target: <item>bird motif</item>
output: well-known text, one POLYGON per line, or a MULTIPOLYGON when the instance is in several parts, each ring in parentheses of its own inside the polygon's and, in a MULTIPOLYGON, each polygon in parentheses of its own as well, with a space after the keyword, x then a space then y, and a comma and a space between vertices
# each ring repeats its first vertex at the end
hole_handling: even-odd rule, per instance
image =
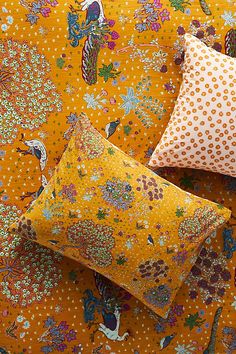
POLYGON ((151 234, 148 235, 147 244, 150 245, 154 246, 154 241, 151 235, 151 234))
POLYGON ((92 22, 97 20, 100 24, 101 23, 103 22, 105 18, 102 2, 101 0, 93 1, 95 0, 85 0, 81 3, 82 11, 87 11, 86 18, 86 24, 90 24, 92 22))
POLYGON ((8 354, 6 350, 4 348, 0 347, 0 354, 8 354))
POLYGON ((174 338, 176 335, 176 333, 174 333, 172 334, 167 336, 161 339, 160 344, 160 346, 161 350, 165 349, 171 342, 174 338))
POLYGON ((225 228, 223 231, 223 252, 225 252, 227 258, 229 259, 233 257, 233 254, 236 250, 236 241, 233 237, 233 229, 232 227, 230 228, 225 228))
POLYGON ((86 290, 84 300, 84 312, 85 322, 93 324, 94 316, 96 310, 102 314, 103 323, 97 323, 98 327, 93 333, 93 334, 97 331, 101 332, 109 339, 113 341, 122 341, 126 340, 130 336, 128 331, 121 335, 119 334, 121 310, 117 296, 117 287, 108 279, 104 277, 99 273, 95 273, 95 283, 97 288, 100 295, 100 299, 94 296, 92 291, 89 289, 86 290))
POLYGON ((118 125, 120 124, 120 120, 118 119, 115 121, 111 122, 107 124, 105 128, 106 138, 108 139, 114 134, 116 130, 118 125))
POLYGON ((46 186, 48 182, 45 176, 43 174, 41 177, 41 184, 39 188, 36 192, 25 192, 27 193, 23 195, 19 198, 22 200, 26 199, 27 198, 32 197, 34 201, 35 200, 40 196, 40 195, 46 186))
POLYGON ((22 138, 19 140, 21 141, 30 149, 26 150, 23 150, 18 147, 17 150, 17 152, 19 152, 23 154, 24 155, 30 155, 34 156, 39 160, 41 172, 42 171, 45 169, 47 161, 47 154, 45 145, 40 141, 36 139, 31 140, 27 140, 23 141, 24 136, 22 133, 22 138))
POLYGON ((68 14, 68 24, 69 40, 71 40, 71 45, 74 47, 78 47, 80 39, 86 38, 82 51, 82 76, 84 80, 88 85, 94 85, 97 81, 97 65, 98 55, 100 51, 101 47, 103 43, 103 37, 106 31, 105 30, 106 25, 104 12, 102 2, 101 0, 93 1, 95 0, 84 0, 81 4, 81 10, 86 12, 86 20, 80 24, 78 21, 80 15, 72 13, 72 12, 68 14))
POLYGON ((48 240, 49 243, 54 246, 58 244, 60 242, 57 240, 48 240))
POLYGON ((222 333, 223 333, 223 337, 222 341, 223 345, 227 348, 227 354, 233 354, 233 353, 236 349, 236 330, 234 327, 230 327, 226 326, 225 328, 224 326, 222 333))

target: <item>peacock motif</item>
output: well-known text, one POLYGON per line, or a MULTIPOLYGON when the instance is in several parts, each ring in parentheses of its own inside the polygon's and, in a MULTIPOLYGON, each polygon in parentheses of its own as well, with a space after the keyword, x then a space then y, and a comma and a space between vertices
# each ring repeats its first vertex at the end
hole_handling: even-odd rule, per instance
POLYGON ((232 28, 227 32, 227 33, 225 37, 225 51, 226 55, 228 55, 235 58, 236 56, 236 29, 232 28))
POLYGON ((83 299, 84 303, 84 316, 85 322, 89 324, 89 328, 94 325, 98 327, 93 331, 92 338, 93 338, 95 333, 98 331, 102 332, 107 338, 113 341, 121 341, 126 340, 129 336, 129 332, 127 331, 121 335, 119 334, 121 313, 129 308, 129 306, 123 302, 129 299, 131 295, 122 289, 115 285, 108 279, 104 277, 98 273, 94 273, 95 280, 95 284, 97 288, 100 298, 98 298, 93 294, 92 290, 88 289, 85 291, 85 295, 83 299), (95 322, 95 313, 102 314, 103 323, 99 323, 95 322))
POLYGON ((86 38, 82 50, 82 62, 81 64, 82 76, 84 80, 88 85, 94 85, 97 81, 97 68, 98 56, 101 49, 106 47, 111 50, 113 50, 115 46, 115 40, 119 39, 119 34, 115 31, 111 30, 115 23, 115 20, 107 20, 105 17, 102 2, 101 0, 93 1, 95 0, 85 0, 79 5, 81 6, 78 10, 71 6, 70 7, 71 12, 69 12, 67 17, 69 37, 68 38, 71 42, 72 47, 77 47, 82 39, 86 38), (86 20, 79 23, 79 11, 86 11, 86 20))
POLYGON ((203 352, 203 354, 214 354, 215 352, 216 338, 218 326, 219 320, 220 319, 223 308, 221 307, 220 307, 216 310, 212 325, 210 339, 207 347, 203 352))

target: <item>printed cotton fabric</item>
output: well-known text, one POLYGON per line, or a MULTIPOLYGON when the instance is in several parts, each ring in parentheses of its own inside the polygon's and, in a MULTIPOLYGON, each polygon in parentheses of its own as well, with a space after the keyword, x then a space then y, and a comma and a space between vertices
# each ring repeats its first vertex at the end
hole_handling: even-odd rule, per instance
POLYGON ((186 167, 197 168, 229 175, 235 177, 236 175, 236 127, 235 123, 236 111, 236 60, 213 49, 208 47, 194 36, 185 33, 185 54, 183 80, 175 108, 167 127, 150 160, 150 166, 158 167, 169 166, 186 167))
MULTIPOLYGON (((54 175, 40 195, 23 216, 10 227, 10 231, 61 253, 85 265, 107 277, 139 299, 158 315, 166 318, 176 294, 193 266, 203 242, 208 236, 230 219, 231 212, 227 208, 190 194, 173 185, 118 149, 101 135, 92 125, 88 117, 81 113, 67 148, 55 170, 54 175), (127 236, 132 235, 133 243, 132 248, 127 247, 127 236), (166 235, 166 242, 160 242, 161 233, 166 235), (141 217, 145 222, 138 221, 141 217)), ((29 295, 25 299, 28 306, 29 295)))
MULTIPOLYGON (((232 217, 224 228, 207 239, 194 267, 178 293, 167 319, 163 321, 135 298, 103 277, 74 261, 28 240, 10 235, 7 229, 40 194, 50 178, 66 146, 77 119, 76 112, 84 111, 90 116, 94 126, 115 145, 140 162, 147 164, 170 119, 181 81, 181 68, 183 61, 183 37, 186 31, 195 35, 209 46, 235 57, 235 1, 230 0, 182 1, 168 0, 152 1, 140 0, 83 2, 82 7, 74 1, 46 0, 26 1, 1 1, 0 12, 1 30, 0 53, 0 145, 0 236, 0 268, 0 345, 2 353, 140 353, 158 353, 162 347, 165 353, 234 353, 236 338, 235 313, 236 302, 235 295, 235 200, 236 186, 234 178, 215 173, 173 168, 160 168, 157 173, 189 192, 211 200, 232 209, 232 217), (31 300, 26 307, 25 297, 31 300)), ((134 241, 132 235, 127 235, 127 247, 132 249, 134 241)), ((159 240, 166 242, 164 233, 159 240)), ((44 215, 51 216, 46 209, 44 215)))

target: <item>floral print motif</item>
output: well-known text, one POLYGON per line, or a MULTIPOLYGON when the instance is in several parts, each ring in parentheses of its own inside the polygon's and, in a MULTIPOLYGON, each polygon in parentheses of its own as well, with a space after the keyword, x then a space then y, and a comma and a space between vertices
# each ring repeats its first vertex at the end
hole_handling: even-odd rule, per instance
POLYGON ((139 23, 135 25, 136 30, 138 30, 138 32, 143 32, 149 30, 156 32, 158 32, 161 28, 165 21, 169 21, 170 19, 170 14, 167 8, 163 8, 163 4, 162 4, 161 0, 155 0, 151 1, 147 0, 138 0, 138 3, 142 5, 139 9, 135 10, 135 13, 134 18, 139 20, 139 23))
MULTIPOLYGON (((77 260, 119 283, 124 285, 125 289, 132 292, 160 315, 165 316, 176 293, 183 280, 189 272, 201 244, 205 238, 229 217, 230 211, 223 207, 200 198, 192 196, 170 184, 136 161, 126 155, 104 138, 100 134, 91 124, 85 113, 76 116, 77 122, 73 135, 52 179, 31 207, 26 213, 25 217, 31 220, 37 236, 37 242, 41 242, 64 254, 77 260), (92 142, 99 141, 103 149, 98 158, 91 159, 90 145, 84 144, 88 135, 92 142), (189 220, 197 221, 199 228, 196 234, 184 234, 186 227, 183 223, 189 224, 189 220), (50 212, 45 223, 45 209, 50 212), (173 263, 172 256, 181 256, 173 263), (55 234, 55 225, 61 223, 55 234), (178 209, 181 215, 175 215, 178 209), (185 249, 187 253, 180 255, 185 249), (181 224, 178 231, 177 224, 181 224)), ((16 231, 23 217, 12 227, 16 231)))
POLYGON ((102 140, 100 136, 92 133, 89 128, 90 128, 90 123, 89 123, 84 122, 82 126, 78 126, 77 131, 82 130, 81 140, 76 141, 76 146, 83 151, 88 159, 93 159, 97 158, 102 154, 104 150, 104 146, 102 140))
POLYGON ((0 16, 1 29, 3 32, 7 31, 10 26, 14 23, 14 19, 5 6, 2 6, 0 12, 1 15, 0 16))
POLYGON ((16 230, 12 229, 14 230, 11 231, 16 232, 23 237, 24 237, 28 238, 32 240, 36 240, 37 239, 35 230, 34 229, 32 225, 32 224, 31 220, 24 217, 22 217, 21 221, 20 221, 16 230))
POLYGON ((196 239, 203 233, 207 230, 212 227, 213 229, 215 221, 216 222, 223 222, 223 219, 219 218, 219 217, 215 211, 208 207, 204 207, 206 208, 198 208, 195 212, 193 217, 187 218, 180 223, 178 230, 178 234, 181 240, 182 239, 196 239))
POLYGON ((185 33, 189 33, 195 36, 203 42, 208 46, 220 52, 221 52, 222 48, 222 45, 218 42, 219 36, 220 35, 217 35, 215 27, 207 22, 202 23, 198 20, 193 20, 190 24, 188 29, 187 30, 182 26, 180 25, 177 29, 178 38, 174 44, 174 49, 175 47, 176 52, 174 56, 174 61, 176 65, 182 65, 184 60, 184 37, 185 33))
POLYGON ((56 89, 54 84, 47 75, 50 71, 50 66, 44 55, 40 54, 36 47, 30 47, 27 43, 9 39, 0 41, 0 85, 1 89, 0 114, 0 145, 13 142, 16 138, 19 126, 25 129, 34 130, 39 128, 39 126, 46 122, 49 114, 54 111, 59 112, 62 108, 62 104, 60 96, 56 89))
MULTIPOLYGON (((10 115, 4 131, 12 131, 7 140, 0 148, 0 247, 1 269, 5 268, 10 255, 16 261, 19 257, 21 245, 29 240, 9 236, 8 227, 24 212, 32 198, 20 199, 28 192, 38 191, 41 185, 41 173, 35 156, 15 153, 23 133, 26 140, 39 139, 47 146, 48 161, 43 173, 49 182, 71 136, 67 129, 76 124, 76 117, 69 117, 71 113, 79 116, 80 110, 86 110, 94 126, 105 136, 105 127, 109 122, 120 120, 118 128, 108 140, 146 166, 150 156, 160 138, 172 112, 181 82, 181 65, 175 65, 175 41, 182 38, 176 31, 182 26, 186 32, 191 31, 190 24, 195 20, 205 25, 204 36, 210 47, 216 42, 222 53, 233 56, 234 50, 234 36, 225 36, 229 32, 233 34, 234 27, 235 0, 219 0, 217 6, 215 0, 206 0, 213 16, 204 14, 199 5, 205 1, 190 1, 183 12, 172 7, 170 0, 159 1, 170 13, 170 21, 163 22, 158 32, 150 30, 139 32, 134 26, 140 22, 134 15, 145 3, 156 4, 152 1, 127 0, 125 4, 120 0, 101 0, 104 12, 111 26, 110 31, 115 30, 120 36, 117 40, 107 39, 117 45, 111 50, 106 45, 100 49, 97 62, 97 70, 111 63, 122 74, 105 82, 103 77, 97 76, 97 84, 89 87, 81 75, 82 51, 86 38, 82 39, 75 49, 68 38, 67 20, 68 12, 81 8, 74 0, 60 1, 55 7, 47 4, 51 11, 48 18, 38 13, 37 24, 31 25, 26 16, 31 10, 21 5, 23 0, 13 1, 2 0, 0 8, 1 41, 12 40, 33 47, 37 46, 37 52, 45 57, 51 69, 45 76, 40 74, 42 80, 48 77, 56 87, 49 92, 57 91, 63 104, 63 111, 53 110, 47 113, 43 125, 41 114, 36 114, 39 124, 35 126, 33 116, 26 123, 22 117, 14 126, 15 117, 10 115), (152 83, 145 95, 161 102, 165 111, 160 119, 150 110, 143 110, 150 115, 148 121, 142 121, 135 109, 125 116, 125 110, 119 108, 124 102, 120 95, 127 95, 127 89, 132 87, 136 96, 138 83, 147 75, 151 76, 152 83), (7 16, 12 16, 13 24, 7 21, 7 16), (206 27, 210 27, 211 36, 206 33, 206 27), (1 12, 3 6, 9 12, 1 12), (63 68, 57 66, 57 59, 63 68)), ((232 217, 225 227, 226 231, 220 230, 203 245, 207 250, 216 251, 219 265, 230 272, 231 279, 223 282, 224 294, 219 300, 206 304, 196 277, 191 287, 187 282, 178 292, 172 305, 167 319, 161 318, 124 290, 105 279, 97 279, 92 270, 67 257, 58 262, 52 259, 52 263, 44 265, 40 257, 32 257, 23 269, 28 277, 22 280, 22 289, 14 288, 19 276, 3 280, 8 272, 0 270, 0 345, 2 353, 40 353, 43 346, 49 351, 57 338, 57 328, 64 320, 69 327, 65 330, 60 330, 58 339, 62 341, 62 334, 74 329, 77 338, 71 341, 63 340, 67 347, 64 352, 81 354, 130 351, 136 354, 162 352, 166 354, 199 354, 209 350, 223 354, 227 352, 235 353, 235 271, 236 253, 232 249, 235 238, 236 178, 200 171, 172 168, 162 168, 154 172, 183 189, 232 209, 232 217), (61 276, 50 289, 45 285, 41 300, 34 300, 26 306, 21 305, 24 293, 29 289, 31 297, 53 267, 52 274, 60 272, 61 276), (186 317, 197 314, 205 321, 200 328, 184 326, 186 317), (160 345, 164 338, 176 333, 172 341, 161 351, 160 345), (43 326, 48 317, 53 318, 52 330, 43 326), (47 329, 49 341, 42 342, 38 339, 47 329), (3 294, 3 283, 11 290, 9 295, 3 294), (219 307, 222 312, 216 322, 214 317, 219 307), (191 298, 189 291, 197 291, 197 297, 191 298), (39 268, 40 277, 35 270, 35 264, 39 268), (14 302, 16 295, 20 295, 18 303, 14 302)), ((113 265, 123 274, 130 259, 140 245, 140 233, 151 228, 143 202, 136 214, 134 207, 125 211, 130 219, 138 222, 134 232, 129 231, 118 237, 125 243, 131 239, 132 248, 126 248, 124 253, 114 251, 113 265)), ((122 212, 107 204, 100 212, 101 205, 92 208, 97 196, 93 196, 87 210, 65 201, 69 207, 71 224, 80 221, 84 212, 88 220, 91 208, 94 223, 103 225, 116 219, 117 232, 125 231, 118 216, 122 212)), ((161 243, 176 267, 182 262, 182 257, 169 245, 173 234, 166 235, 162 224, 157 237, 153 237, 155 245, 161 243)), ((81 172, 76 171, 79 186, 88 178, 92 188, 96 182, 89 179, 97 173, 82 166, 86 160, 76 162, 81 172)), ((46 246, 50 245, 59 235, 67 230, 60 219, 52 222, 43 216, 44 224, 52 223, 52 236, 46 246)), ((188 214, 189 202, 186 210, 182 212, 182 204, 172 212, 178 212, 177 227, 188 214)), ((48 206, 44 208, 47 216, 64 213, 48 206)), ((86 11, 78 11, 78 24, 86 20, 86 11)), ((11 78, 1 71, 0 77, 8 87, 11 78)), ((113 146, 109 151, 116 157, 117 150, 113 146)), ((33 247, 28 253, 38 253, 33 242, 33 247)), ((13 64, 9 50, 5 57, 13 64)), ((163 284, 165 278, 161 278, 160 282, 150 288, 163 284)), ((103 177, 99 178, 98 185, 104 185, 103 177)), ((3 86, 1 82, 0 89, 1 105, 3 86)), ((164 199, 169 190, 164 186, 164 199)), ((61 183, 58 190, 62 190, 62 185, 74 182, 61 183)), ((147 245, 150 253, 154 246, 147 245)), ((137 266, 144 261, 139 257, 137 266)), ((26 0, 30 4, 38 0, 26 0)), ((101 190, 97 188, 97 195, 101 195, 101 190)), ((161 210, 156 210, 157 218, 161 210)), ((206 276, 209 286, 210 276, 206 276)), ((56 349, 51 353, 61 353, 56 349)), ((125 176, 123 180, 132 181, 125 176)), ((143 100, 141 95, 139 105, 143 100)))
POLYGON ((105 185, 103 186, 99 186, 102 192, 102 196, 106 202, 112 205, 119 210, 127 210, 131 205, 134 199, 134 193, 130 184, 126 181, 121 181, 120 179, 114 178, 112 179, 107 181, 105 185))
POLYGON ((140 187, 137 187, 136 190, 138 191, 142 191, 143 195, 145 196, 151 201, 163 199, 163 195, 164 191, 163 188, 158 185, 156 179, 153 177, 151 177, 151 178, 145 175, 143 175, 137 179, 137 181, 140 185, 140 187))
POLYGON ((75 187, 75 185, 71 183, 70 185, 63 185, 62 189, 59 193, 59 195, 61 195, 63 199, 68 199, 71 203, 75 203, 76 202, 76 198, 75 197, 77 194, 75 187))
POLYGON ((8 246, 11 250, 9 255, 2 249, 0 250, 3 255, 0 259, 0 271, 4 276, 1 285, 2 293, 11 303, 15 305, 17 304, 23 307, 29 306, 36 302, 41 302, 45 297, 50 295, 53 288, 57 286, 62 276, 61 270, 58 266, 63 258, 60 255, 54 252, 49 249, 28 241, 24 243, 18 238, 13 239, 8 239, 8 246))
POLYGON ((58 1, 56 0, 37 0, 35 1, 21 0, 20 4, 26 8, 29 12, 26 16, 26 21, 33 25, 37 24, 38 20, 39 20, 40 16, 42 16, 46 18, 49 17, 52 8, 56 7, 58 5, 58 1))
MULTIPOLYGON (((68 228, 68 239, 75 247, 79 249, 80 253, 83 257, 88 259, 92 261, 100 267, 106 267, 112 263, 112 257, 110 251, 114 246, 115 242, 113 236, 113 230, 110 226, 96 224, 91 220, 84 220, 75 224, 68 228)), ((63 246, 65 250, 65 248, 70 246, 63 246)))
MULTIPOLYGON (((68 344, 73 341, 73 344, 76 339, 77 334, 73 329, 69 329, 69 326, 66 321, 60 321, 58 324, 53 317, 48 316, 46 320, 44 320, 44 325, 45 331, 40 335, 39 339, 38 339, 40 343, 44 343, 44 345, 40 348, 42 353, 46 354, 55 352, 56 351, 61 352, 65 352, 68 348, 68 344)), ((72 352, 75 353, 80 353, 77 350, 77 345, 74 345, 72 352)), ((81 345, 80 348, 81 350, 81 345)))
POLYGON ((214 301, 220 301, 224 295, 226 290, 230 285, 226 283, 231 279, 231 275, 226 266, 226 260, 222 254, 219 254, 210 247, 210 248, 203 247, 196 261, 196 263, 191 270, 190 276, 188 277, 186 281, 190 288, 189 295, 191 299, 195 299, 199 294, 202 300, 208 305, 214 301))
POLYGON ((150 128, 154 123, 152 115, 158 120, 160 120, 166 111, 162 103, 157 99, 153 97, 148 95, 149 90, 152 85, 151 78, 150 76, 144 78, 140 81, 136 87, 136 94, 133 88, 127 88, 127 95, 122 94, 119 96, 123 99, 123 104, 119 107, 125 110, 125 114, 128 115, 133 111, 137 117, 145 127, 150 128))
POLYGON ((139 273, 141 274, 141 278, 146 278, 147 280, 151 278, 154 278, 156 283, 158 283, 160 282, 160 278, 167 277, 169 268, 168 265, 166 265, 164 260, 161 259, 159 260, 152 261, 154 260, 148 260, 143 263, 142 262, 139 266, 139 273))
POLYGON ((151 288, 144 293, 144 297, 148 303, 153 305, 156 307, 162 308, 168 304, 169 304, 171 292, 170 288, 165 284, 166 285, 160 285, 156 287, 152 288, 151 288))

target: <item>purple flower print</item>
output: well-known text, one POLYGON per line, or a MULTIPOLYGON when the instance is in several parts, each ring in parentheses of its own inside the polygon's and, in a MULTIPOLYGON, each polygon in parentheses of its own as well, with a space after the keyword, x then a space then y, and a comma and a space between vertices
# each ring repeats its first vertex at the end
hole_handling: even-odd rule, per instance
POLYGON ((69 327, 66 321, 61 321, 58 327, 60 330, 67 330, 69 327))
POLYGON ((57 6, 58 5, 58 1, 56 0, 46 0, 47 3, 53 7, 57 6))
POLYGON ((71 329, 66 335, 66 338, 68 342, 70 342, 76 339, 76 332, 75 331, 71 329))
POLYGON ((162 3, 161 5, 160 0, 154 0, 153 5, 154 3, 154 7, 158 9, 162 8, 162 3))
POLYGON ((111 35, 112 40, 115 40, 119 38, 121 36, 115 31, 113 31, 112 30, 111 35))
POLYGON ((109 20, 107 21, 109 26, 109 27, 113 27, 115 24, 115 20, 109 20))
POLYGON ((162 26, 158 23, 156 22, 151 24, 151 29, 154 31, 158 32, 161 27, 162 26))
POLYGON ((169 14, 170 16, 170 12, 166 9, 163 9, 159 14, 160 17, 162 22, 169 21, 170 19, 169 14))
POLYGON ((41 9, 41 13, 43 17, 49 17, 49 15, 51 11, 52 10, 48 7, 43 8, 41 9))
POLYGON ((107 44, 108 48, 111 50, 113 50, 115 48, 116 44, 115 42, 111 41, 110 40, 107 44))

